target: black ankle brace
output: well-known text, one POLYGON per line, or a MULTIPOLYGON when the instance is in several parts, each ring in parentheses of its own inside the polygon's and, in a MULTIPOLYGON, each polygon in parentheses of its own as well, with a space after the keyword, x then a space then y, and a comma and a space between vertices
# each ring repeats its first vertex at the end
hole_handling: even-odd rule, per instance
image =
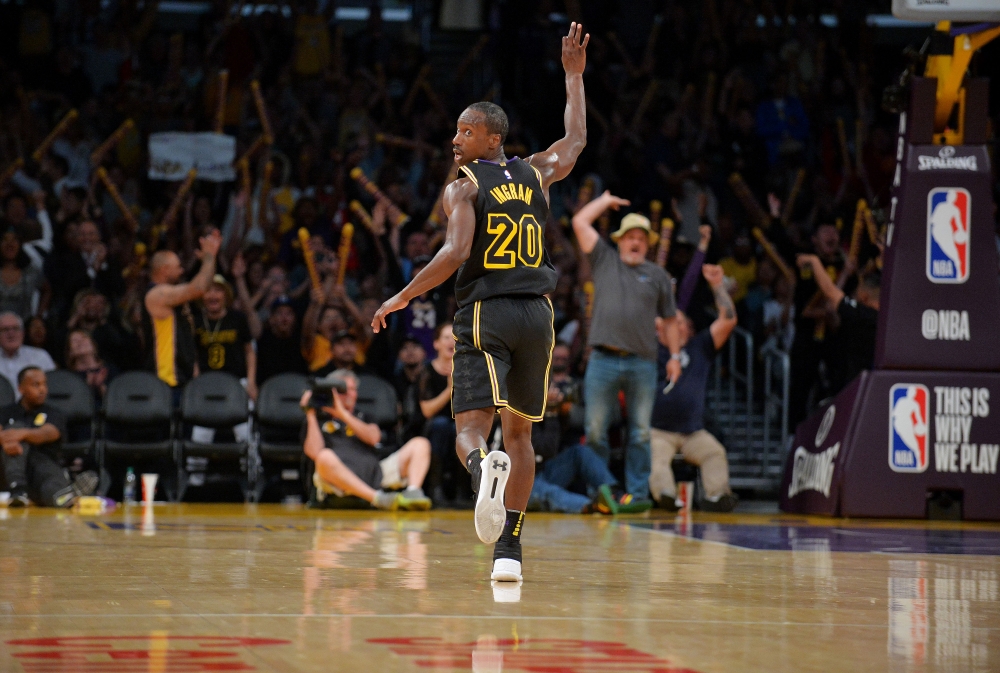
POLYGON ((523 526, 524 512, 513 510, 506 510, 506 520, 500 537, 500 541, 511 543, 520 544, 521 531, 523 526))
POLYGON ((524 513, 516 510, 507 510, 505 523, 501 535, 494 548, 494 560, 501 559, 512 559, 519 562, 522 560, 520 536, 523 525, 524 513))

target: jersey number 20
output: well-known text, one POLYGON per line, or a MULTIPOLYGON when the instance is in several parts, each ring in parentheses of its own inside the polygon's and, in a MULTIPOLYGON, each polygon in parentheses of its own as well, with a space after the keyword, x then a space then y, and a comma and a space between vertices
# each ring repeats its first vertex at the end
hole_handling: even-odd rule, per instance
POLYGON ((543 249, 543 229, 532 214, 523 215, 518 223, 507 215, 491 213, 488 216, 486 231, 494 237, 485 254, 484 267, 488 269, 513 269, 519 261, 525 267, 537 268, 541 264, 543 249))

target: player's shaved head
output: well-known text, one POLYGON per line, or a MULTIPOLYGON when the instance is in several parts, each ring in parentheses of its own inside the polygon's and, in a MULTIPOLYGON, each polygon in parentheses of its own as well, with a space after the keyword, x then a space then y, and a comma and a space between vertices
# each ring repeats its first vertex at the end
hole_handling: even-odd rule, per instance
POLYGON ((161 250, 155 253, 150 260, 150 278, 155 283, 175 283, 182 277, 183 273, 179 258, 174 252, 161 250))
POLYGON ((155 272, 171 263, 176 255, 171 251, 161 250, 154 254, 150 262, 150 268, 151 272, 155 272))
POLYGON ((491 102, 483 101, 468 106, 467 111, 471 111, 477 113, 482 116, 483 122, 489 134, 493 135, 496 134, 500 135, 500 142, 501 146, 505 142, 509 129, 509 121, 507 115, 501 107, 491 102))

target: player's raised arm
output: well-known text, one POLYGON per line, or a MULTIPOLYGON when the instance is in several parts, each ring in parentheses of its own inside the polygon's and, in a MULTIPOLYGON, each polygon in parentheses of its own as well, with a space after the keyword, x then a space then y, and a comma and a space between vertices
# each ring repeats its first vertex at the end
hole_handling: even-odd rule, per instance
POLYGON ((589 34, 584 34, 581 25, 574 22, 570 27, 568 35, 562 38, 562 61, 566 75, 567 102, 564 115, 565 136, 545 151, 537 153, 529 159, 529 163, 540 171, 542 179, 542 186, 547 195, 548 188, 552 183, 563 179, 570 173, 586 144, 586 105, 583 78, 586 62, 586 48, 589 42, 589 34))
POLYGON ((469 256, 474 238, 476 220, 474 204, 479 189, 471 180, 464 178, 452 182, 446 189, 443 203, 448 219, 448 223, 445 242, 433 258, 411 281, 404 289, 384 303, 376 313, 370 325, 376 334, 386 326, 386 316, 407 306, 409 301, 438 286, 452 276, 469 256))
POLYGON ((591 201, 578 211, 572 220, 572 226, 582 253, 589 254, 596 246, 600 236, 593 226, 593 222, 599 218, 607 209, 617 210, 622 206, 631 205, 628 200, 612 195, 608 189, 603 194, 591 201))

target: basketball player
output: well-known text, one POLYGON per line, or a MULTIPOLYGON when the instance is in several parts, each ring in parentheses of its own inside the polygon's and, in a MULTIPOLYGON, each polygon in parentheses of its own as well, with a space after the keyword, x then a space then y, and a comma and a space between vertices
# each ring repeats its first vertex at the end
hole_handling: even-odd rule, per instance
POLYGON ((526 159, 506 158, 503 145, 508 129, 508 118, 499 106, 486 102, 472 104, 459 117, 452 148, 461 176, 446 188, 443 204, 449 221, 445 243, 429 264, 398 294, 384 303, 371 322, 374 332, 386 327, 386 316, 407 306, 408 302, 440 284, 458 271, 455 289, 459 308, 453 325, 457 343, 453 367, 453 406, 456 422, 458 456, 470 472, 476 496, 475 531, 483 542, 495 543, 492 580, 521 581, 521 528, 534 477, 535 458, 531 444, 531 422, 543 419, 554 336, 552 303, 544 296, 555 290, 557 275, 543 247, 543 227, 548 218, 549 186, 569 175, 586 143, 586 109, 583 80, 589 36, 574 22, 562 42, 562 61, 566 75, 565 137, 546 150, 526 159), (486 442, 496 409, 500 410, 506 452, 486 452, 486 442))

